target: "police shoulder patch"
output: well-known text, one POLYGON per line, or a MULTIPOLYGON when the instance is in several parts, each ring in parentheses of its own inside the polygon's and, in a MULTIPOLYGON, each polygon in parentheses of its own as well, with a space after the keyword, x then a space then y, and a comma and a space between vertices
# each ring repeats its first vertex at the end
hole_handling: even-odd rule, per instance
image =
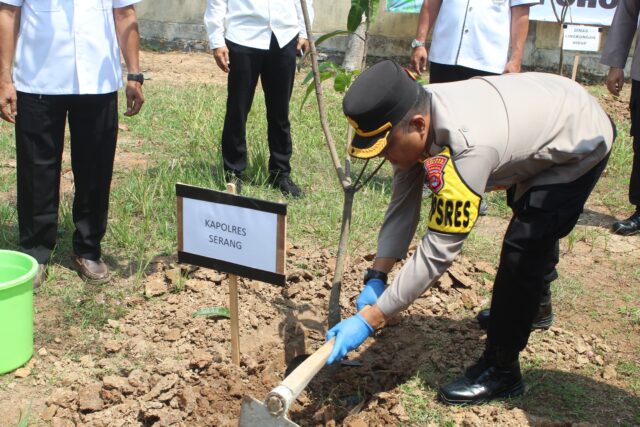
POLYGON ((439 232, 457 234, 465 234, 470 232, 477 219, 481 197, 468 187, 464 181, 459 175, 451 156, 449 147, 445 147, 441 153, 425 160, 424 164, 426 175, 427 184, 433 193, 429 222, 429 229, 439 232))

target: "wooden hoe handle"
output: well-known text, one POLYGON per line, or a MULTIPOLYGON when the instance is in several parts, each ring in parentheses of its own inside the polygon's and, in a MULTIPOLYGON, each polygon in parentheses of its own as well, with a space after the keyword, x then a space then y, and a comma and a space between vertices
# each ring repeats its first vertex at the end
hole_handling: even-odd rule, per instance
POLYGON ((272 390, 268 395, 266 401, 266 405, 269 411, 274 415, 279 415, 287 412, 291 404, 304 389, 315 375, 320 371, 325 364, 333 348, 336 338, 332 338, 311 355, 302 363, 288 376, 283 380, 281 384, 272 390))

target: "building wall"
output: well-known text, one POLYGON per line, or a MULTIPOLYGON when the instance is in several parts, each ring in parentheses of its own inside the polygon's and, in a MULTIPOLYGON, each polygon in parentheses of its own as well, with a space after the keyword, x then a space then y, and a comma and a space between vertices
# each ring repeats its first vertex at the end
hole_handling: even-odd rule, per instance
MULTIPOLYGON (((151 44, 161 47, 203 50, 207 49, 207 38, 203 23, 203 16, 207 0, 146 0, 137 5, 142 37, 151 44)), ((410 54, 409 44, 415 33, 418 15, 414 14, 389 13, 381 7, 376 21, 372 26, 370 33, 369 54, 373 56, 408 58, 410 54)), ((523 59, 524 66, 538 69, 557 70, 560 56, 559 47, 560 30, 558 24, 532 21, 523 59)), ((314 0, 315 17, 313 31, 315 36, 346 27, 346 20, 351 0, 314 0)), ((607 68, 599 64, 600 53, 586 53, 580 55, 580 76, 599 77, 606 75, 607 68)), ((325 42, 322 49, 336 51, 344 51, 346 44, 345 37, 336 37, 325 42)), ((564 51, 565 72, 569 73, 576 53, 564 51)), ((606 28, 601 36, 603 44, 607 33, 606 28)), ((626 71, 628 75, 631 60, 628 62, 626 71)))

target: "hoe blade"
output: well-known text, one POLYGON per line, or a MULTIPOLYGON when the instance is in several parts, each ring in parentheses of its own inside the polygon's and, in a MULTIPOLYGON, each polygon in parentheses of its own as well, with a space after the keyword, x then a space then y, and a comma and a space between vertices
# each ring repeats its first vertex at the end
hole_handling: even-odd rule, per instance
POLYGON ((254 398, 249 396, 244 396, 242 403, 240 417, 238 427, 300 427, 299 425, 286 418, 286 415, 278 416, 274 416, 270 414, 263 402, 259 401, 254 398))

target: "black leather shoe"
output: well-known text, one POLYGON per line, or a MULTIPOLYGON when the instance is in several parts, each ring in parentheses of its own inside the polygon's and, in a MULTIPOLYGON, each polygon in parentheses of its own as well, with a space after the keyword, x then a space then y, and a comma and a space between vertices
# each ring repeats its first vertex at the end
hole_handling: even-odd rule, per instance
POLYGON ((290 196, 294 198, 300 198, 304 197, 304 194, 300 188, 293 182, 289 176, 278 175, 278 176, 269 178, 269 182, 272 187, 280 190, 284 196, 290 196))
POLYGON ((481 404, 499 398, 508 398, 523 395, 525 388, 525 384, 521 374, 519 363, 517 359, 504 367, 500 367, 483 356, 476 364, 467 369, 465 375, 439 388, 439 400, 449 405, 481 404))
MULTIPOLYGON (((554 319, 551 302, 550 301, 546 304, 540 304, 538 312, 534 320, 531 329, 534 330, 548 330, 552 326, 554 319)), ((476 318, 481 329, 486 330, 488 329, 490 314, 490 309, 484 309, 479 312, 476 318)))
POLYGON ((640 209, 631 216, 628 219, 616 222, 612 226, 612 231, 616 234, 625 236, 629 236, 634 235, 640 232, 640 209))

